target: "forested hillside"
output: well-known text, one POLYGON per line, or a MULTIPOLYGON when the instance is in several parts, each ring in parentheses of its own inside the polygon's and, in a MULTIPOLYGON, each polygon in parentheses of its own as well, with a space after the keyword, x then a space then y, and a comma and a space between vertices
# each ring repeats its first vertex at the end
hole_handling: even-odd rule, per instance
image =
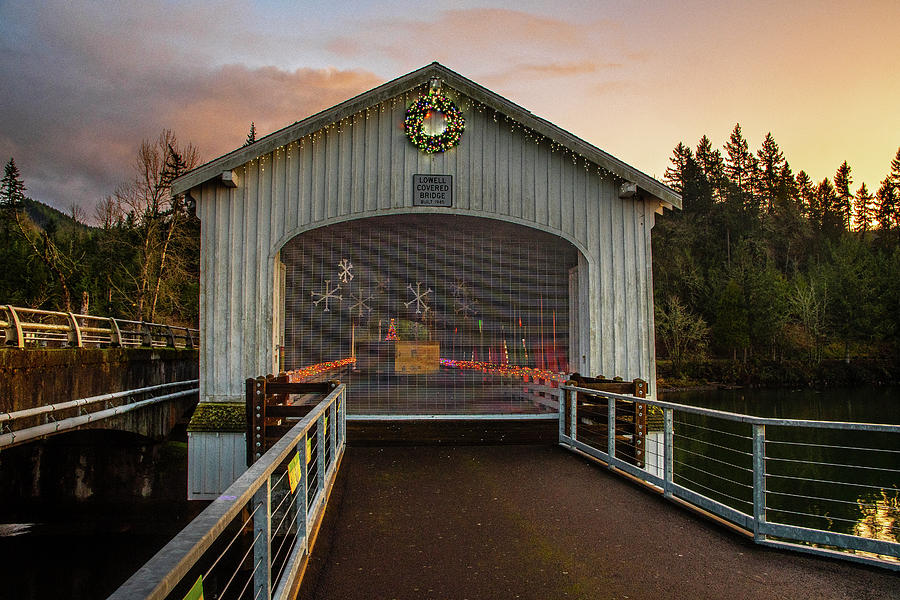
POLYGON ((886 177, 871 191, 864 182, 854 182, 852 168, 846 161, 837 166, 834 176, 815 183, 802 169, 795 174, 770 133, 754 154, 737 124, 723 150, 715 149, 704 135, 694 149, 681 143, 674 150, 665 181, 683 195, 683 209, 659 217, 653 233, 654 275, 657 312, 657 337, 661 356, 670 358, 677 373, 688 363, 710 358, 728 359, 739 365, 754 361, 801 360, 812 366, 827 358, 896 357, 900 343, 900 148, 895 157, 885 157, 886 177))

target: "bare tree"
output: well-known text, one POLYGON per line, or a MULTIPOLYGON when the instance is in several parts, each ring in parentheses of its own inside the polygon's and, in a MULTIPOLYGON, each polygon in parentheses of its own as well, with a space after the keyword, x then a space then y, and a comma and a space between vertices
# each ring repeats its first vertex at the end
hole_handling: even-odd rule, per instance
POLYGON ((107 196, 95 205, 94 212, 94 220, 101 229, 108 230, 118 223, 120 223, 124 217, 124 212, 120 201, 115 196, 107 196))
POLYGON ((132 182, 119 188, 116 192, 116 202, 126 209, 138 233, 136 245, 137 265, 131 276, 133 281, 132 302, 135 308, 134 318, 154 320, 162 288, 173 264, 171 253, 173 244, 180 235, 187 218, 184 197, 171 197, 170 188, 173 180, 199 163, 198 150, 191 143, 181 148, 172 130, 164 130, 156 140, 143 140, 135 164, 136 177, 132 182))

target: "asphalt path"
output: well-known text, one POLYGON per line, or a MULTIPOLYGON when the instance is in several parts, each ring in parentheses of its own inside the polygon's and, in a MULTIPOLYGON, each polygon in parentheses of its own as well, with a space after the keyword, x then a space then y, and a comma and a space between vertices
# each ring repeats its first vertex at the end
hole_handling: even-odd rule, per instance
POLYGON ((603 599, 853 599, 900 599, 900 574, 879 568, 759 546, 746 537, 680 507, 589 460, 553 445, 509 446, 434 446, 348 447, 298 598, 333 599, 541 599, 566 598, 603 599))

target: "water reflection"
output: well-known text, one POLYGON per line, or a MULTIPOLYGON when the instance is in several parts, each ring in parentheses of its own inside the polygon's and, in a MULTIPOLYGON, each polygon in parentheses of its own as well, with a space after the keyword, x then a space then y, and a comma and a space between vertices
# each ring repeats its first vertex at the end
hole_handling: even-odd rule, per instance
MULTIPOLYGON (((867 497, 858 499, 859 510, 862 516, 854 527, 854 534, 863 537, 892 542, 900 542, 900 493, 896 490, 881 490, 877 495, 873 494, 867 497)), ((879 558, 897 560, 899 558, 879 555, 879 558)), ((870 556, 875 556, 868 553, 863 553, 870 556)))
MULTIPOLYGON (((892 542, 900 542, 900 494, 898 490, 900 446, 897 434, 768 426, 766 430, 766 518, 770 522, 832 531, 892 542)), ((675 478, 677 482, 747 514, 752 513, 752 469, 749 426, 713 418, 675 413, 675 478)), ((900 424, 900 389, 893 388, 815 391, 728 390, 666 394, 663 400, 764 417, 900 424)))

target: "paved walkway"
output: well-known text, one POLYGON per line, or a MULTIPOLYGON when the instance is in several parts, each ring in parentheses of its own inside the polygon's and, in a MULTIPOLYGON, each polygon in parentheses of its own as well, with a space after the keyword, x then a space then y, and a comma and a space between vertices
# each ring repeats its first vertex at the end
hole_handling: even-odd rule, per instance
POLYGON ((507 446, 348 448, 299 597, 303 599, 544 599, 567 598, 612 599, 895 599, 900 598, 900 575, 876 568, 761 547, 742 536, 680 508, 589 461, 555 446, 507 446))

